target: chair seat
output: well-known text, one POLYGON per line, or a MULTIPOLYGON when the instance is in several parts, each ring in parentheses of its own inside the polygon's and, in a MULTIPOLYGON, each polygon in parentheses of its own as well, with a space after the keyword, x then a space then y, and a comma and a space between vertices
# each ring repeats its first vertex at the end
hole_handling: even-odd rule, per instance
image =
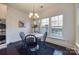
POLYGON ((32 51, 35 51, 39 49, 39 45, 37 43, 37 46, 33 48, 29 49, 32 51))

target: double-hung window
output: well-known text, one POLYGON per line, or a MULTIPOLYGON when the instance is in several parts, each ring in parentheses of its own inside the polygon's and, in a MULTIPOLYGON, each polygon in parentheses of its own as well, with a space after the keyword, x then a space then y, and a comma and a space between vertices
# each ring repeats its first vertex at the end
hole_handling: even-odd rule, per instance
POLYGON ((51 17, 51 36, 54 38, 62 39, 63 37, 62 33, 63 31, 63 15, 59 15, 51 17))
POLYGON ((34 27, 33 25, 34 29, 34 32, 38 32, 39 34, 40 30, 40 20, 34 20, 34 27))
POLYGON ((43 33, 48 32, 49 20, 49 18, 43 18, 45 19, 41 19, 40 28, 40 32, 43 33))

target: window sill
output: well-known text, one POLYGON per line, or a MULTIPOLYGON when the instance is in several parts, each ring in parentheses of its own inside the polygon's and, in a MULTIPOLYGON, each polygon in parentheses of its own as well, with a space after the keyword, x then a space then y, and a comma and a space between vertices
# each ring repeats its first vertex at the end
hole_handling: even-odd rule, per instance
POLYGON ((48 38, 56 39, 61 40, 63 40, 63 36, 61 39, 60 37, 48 36, 48 38))

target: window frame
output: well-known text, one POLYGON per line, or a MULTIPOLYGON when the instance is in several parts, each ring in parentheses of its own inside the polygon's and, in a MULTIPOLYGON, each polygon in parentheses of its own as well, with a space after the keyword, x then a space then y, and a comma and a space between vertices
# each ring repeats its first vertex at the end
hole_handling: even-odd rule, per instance
POLYGON ((63 39, 63 35, 64 37, 63 32, 64 21, 63 23, 64 20, 64 15, 62 14, 58 14, 58 15, 52 16, 50 18, 50 33, 49 37, 50 37, 54 39, 63 39), (62 37, 60 38, 61 37, 56 37, 50 34, 52 34, 52 26, 53 28, 52 24, 52 20, 51 22, 53 16, 55 18, 57 16, 58 16, 58 19, 60 15, 62 15, 63 16, 62 23, 62 37))
MULTIPOLYGON (((42 21, 43 19, 47 19, 48 18, 48 21, 51 19, 48 17, 45 18, 39 19, 40 21, 40 30, 41 28, 45 28, 46 27, 41 27, 42 21)), ((48 24, 48 34, 49 32, 49 23, 48 24)), ((41 34, 41 29, 40 32, 41 34)))

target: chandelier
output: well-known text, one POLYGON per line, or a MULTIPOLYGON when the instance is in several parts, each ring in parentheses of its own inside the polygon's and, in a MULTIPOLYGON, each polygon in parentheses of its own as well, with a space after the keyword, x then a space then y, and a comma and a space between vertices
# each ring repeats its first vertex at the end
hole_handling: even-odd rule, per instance
POLYGON ((39 17, 38 13, 35 12, 35 8, 33 3, 33 12, 30 12, 29 14, 29 18, 34 19, 39 18, 39 17))

